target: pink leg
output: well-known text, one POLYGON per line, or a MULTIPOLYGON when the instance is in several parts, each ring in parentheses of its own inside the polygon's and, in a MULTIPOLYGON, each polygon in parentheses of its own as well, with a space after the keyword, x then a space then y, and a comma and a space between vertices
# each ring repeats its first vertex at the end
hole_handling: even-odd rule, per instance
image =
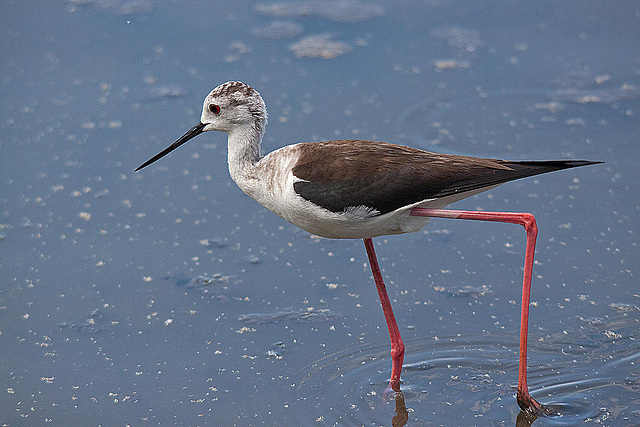
POLYGON ((523 411, 534 415, 551 414, 553 411, 543 406, 529 395, 527 380, 527 353, 528 325, 530 294, 536 239, 538 230, 534 216, 529 213, 485 212, 419 208, 413 208, 410 215, 419 216, 449 218, 513 223, 523 225, 527 234, 522 295, 519 361, 519 374, 517 392, 517 403, 523 411))
POLYGON ((395 319, 390 301, 387 294, 385 286, 375 253, 373 242, 371 238, 364 238, 364 242, 370 265, 376 285, 390 335, 391 343, 392 370, 389 388, 397 392, 400 392, 400 378, 405 348, 395 319))

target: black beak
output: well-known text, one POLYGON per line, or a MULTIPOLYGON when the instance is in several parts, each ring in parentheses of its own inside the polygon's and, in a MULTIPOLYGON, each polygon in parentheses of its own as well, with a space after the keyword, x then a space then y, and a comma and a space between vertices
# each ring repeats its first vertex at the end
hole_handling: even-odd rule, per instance
POLYGON ((141 169, 160 159, 191 139, 202 133, 205 126, 206 125, 200 122, 193 127, 172 144, 159 153, 154 156, 135 169, 136 172, 141 169))

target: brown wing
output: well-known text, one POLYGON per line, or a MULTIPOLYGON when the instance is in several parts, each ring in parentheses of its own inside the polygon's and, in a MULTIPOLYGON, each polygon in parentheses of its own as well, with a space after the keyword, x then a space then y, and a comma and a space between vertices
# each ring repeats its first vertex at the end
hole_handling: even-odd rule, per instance
POLYGON ((409 147, 379 142, 356 140, 340 140, 314 143, 300 144, 300 157, 292 173, 301 180, 294 184, 294 189, 298 195, 333 212, 341 212, 350 207, 363 206, 376 210, 382 215, 404 206, 424 200, 473 191, 524 177, 562 169, 594 163, 586 161, 533 161, 517 162, 433 153, 409 147))

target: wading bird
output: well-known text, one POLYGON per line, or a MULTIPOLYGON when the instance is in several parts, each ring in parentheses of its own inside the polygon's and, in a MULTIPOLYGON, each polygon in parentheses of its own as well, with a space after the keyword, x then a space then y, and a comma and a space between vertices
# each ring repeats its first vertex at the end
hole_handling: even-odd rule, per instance
POLYGON ((392 369, 389 387, 399 393, 404 347, 376 258, 372 237, 414 232, 424 227, 431 217, 452 218, 513 223, 523 225, 527 233, 521 312, 519 370, 517 401, 523 411, 537 415, 551 412, 530 396, 527 383, 527 338, 529 299, 537 229, 534 216, 529 213, 510 213, 448 210, 442 209, 451 203, 493 188, 508 181, 562 169, 601 163, 581 160, 533 161, 510 161, 433 153, 409 147, 381 142, 357 140, 339 140, 289 145, 262 156, 260 148, 267 122, 267 111, 264 101, 258 92, 245 83, 233 81, 215 87, 205 99, 200 121, 171 145, 138 167, 137 171, 156 161, 196 136, 207 131, 220 131, 228 133, 228 166, 231 177, 244 192, 264 206, 289 222, 315 235, 337 239, 363 239, 391 338, 392 369))

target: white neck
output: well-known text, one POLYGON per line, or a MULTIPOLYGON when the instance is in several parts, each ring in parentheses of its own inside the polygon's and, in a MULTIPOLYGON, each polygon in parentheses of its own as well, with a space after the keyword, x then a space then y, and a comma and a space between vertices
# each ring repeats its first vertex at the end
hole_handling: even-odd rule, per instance
POLYGON ((229 171, 232 179, 247 193, 247 184, 252 178, 256 178, 253 173, 256 164, 260 159, 260 146, 264 131, 256 126, 247 125, 235 128, 228 133, 228 161, 229 171))

